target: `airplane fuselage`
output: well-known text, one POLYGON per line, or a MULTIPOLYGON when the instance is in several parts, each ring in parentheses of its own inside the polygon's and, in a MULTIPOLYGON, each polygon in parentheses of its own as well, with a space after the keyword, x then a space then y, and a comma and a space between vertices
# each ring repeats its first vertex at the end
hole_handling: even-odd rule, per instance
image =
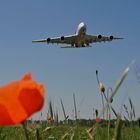
POLYGON ((83 22, 81 22, 78 26, 76 33, 76 35, 80 36, 84 36, 86 33, 87 27, 85 23, 83 22))
POLYGON ((77 39, 75 43, 75 45, 76 47, 81 46, 85 47, 83 46, 88 45, 90 44, 86 44, 85 41, 85 37, 87 29, 87 27, 85 23, 83 22, 81 22, 78 26, 76 33, 77 37, 77 39))

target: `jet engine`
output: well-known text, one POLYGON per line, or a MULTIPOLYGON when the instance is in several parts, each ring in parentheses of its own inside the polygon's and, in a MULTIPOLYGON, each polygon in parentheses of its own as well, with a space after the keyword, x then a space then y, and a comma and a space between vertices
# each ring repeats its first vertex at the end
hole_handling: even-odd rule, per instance
POLYGON ((112 39, 114 38, 111 34, 110 39, 110 40, 114 40, 112 39))
POLYGON ((65 38, 64 36, 61 36, 61 37, 62 42, 65 38))
POLYGON ((102 37, 102 35, 98 35, 98 39, 101 39, 102 37))
POLYGON ((50 43, 51 39, 52 38, 47 38, 47 43, 50 43))

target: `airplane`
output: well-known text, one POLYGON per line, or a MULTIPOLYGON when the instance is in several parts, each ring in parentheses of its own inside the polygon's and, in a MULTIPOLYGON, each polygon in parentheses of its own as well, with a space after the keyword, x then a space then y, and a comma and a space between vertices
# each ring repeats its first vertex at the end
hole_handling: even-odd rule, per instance
POLYGON ((120 39, 124 39, 119 37, 114 37, 113 35, 107 36, 102 36, 101 34, 97 35, 90 35, 86 33, 87 31, 87 27, 85 23, 83 22, 81 22, 78 26, 78 27, 75 34, 74 35, 64 36, 52 38, 43 39, 39 40, 34 40, 31 42, 45 42, 49 44, 50 43, 64 44, 68 44, 71 46, 63 46, 60 48, 76 48, 91 47, 90 44, 90 43, 103 42, 115 40, 120 39))

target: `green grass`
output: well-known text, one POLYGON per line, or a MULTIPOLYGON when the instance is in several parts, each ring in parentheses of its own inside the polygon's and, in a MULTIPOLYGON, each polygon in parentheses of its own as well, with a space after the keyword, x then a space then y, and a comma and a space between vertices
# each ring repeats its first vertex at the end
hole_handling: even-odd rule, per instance
MULTIPOLYGON (((88 133, 90 133, 93 139, 94 140, 108 140, 108 129, 101 124, 97 124, 97 126, 95 130, 89 132, 88 130, 92 128, 91 127, 74 125, 73 126, 69 125, 54 125, 46 126, 46 125, 45 121, 44 123, 36 124, 27 124, 26 127, 28 132, 29 140, 91 140, 88 133), (38 138, 37 136, 38 134, 38 138)), ((24 140, 26 139, 23 127, 20 125, 21 126, 10 127, 6 127, 0 128, 0 140, 24 140)), ((132 139, 136 140, 140 140, 140 129, 138 125, 136 125, 132 127, 126 127, 123 125, 122 124, 122 128, 123 129, 119 128, 121 132, 121 139, 120 138, 120 137, 115 139, 117 140, 132 140, 132 139)), ((112 140, 114 137, 116 128, 110 128, 110 140, 112 140)))

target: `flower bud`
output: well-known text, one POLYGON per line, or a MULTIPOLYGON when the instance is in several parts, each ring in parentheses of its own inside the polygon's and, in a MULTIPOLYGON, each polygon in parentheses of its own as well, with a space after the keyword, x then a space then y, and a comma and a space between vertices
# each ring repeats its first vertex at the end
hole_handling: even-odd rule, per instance
POLYGON ((104 93, 105 91, 105 87, 101 82, 99 85, 99 89, 101 93, 104 93))

